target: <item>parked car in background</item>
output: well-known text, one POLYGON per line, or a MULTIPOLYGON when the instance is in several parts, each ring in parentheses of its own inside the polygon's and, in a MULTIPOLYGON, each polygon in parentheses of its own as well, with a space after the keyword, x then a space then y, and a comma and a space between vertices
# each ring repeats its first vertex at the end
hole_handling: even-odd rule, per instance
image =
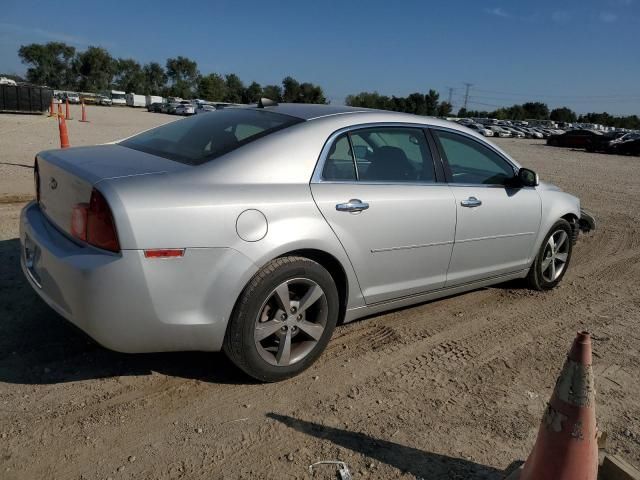
POLYGON ((513 127, 507 126, 505 126, 501 127, 511 133, 512 137, 519 138, 525 138, 526 136, 523 132, 513 127))
POLYGON ((62 102, 67 101, 72 104, 79 104, 80 102, 80 97, 78 93, 72 92, 65 92, 62 96, 62 102))
POLYGON ((195 114, 195 105, 188 101, 182 101, 176 106, 174 114, 179 115, 187 116, 195 114))
POLYGON ((176 111, 177 107, 181 105, 179 102, 171 102, 164 104, 162 108, 163 113, 174 114, 176 114, 176 111))
POLYGON ((593 229, 593 219, 581 211, 579 198, 538 180, 538 176, 479 135, 453 123, 422 116, 328 105, 278 104, 267 106, 230 108, 164 125, 114 144, 40 152, 35 159, 36 200, 23 207, 20 223, 21 265, 29 284, 51 307, 107 348, 130 353, 179 350, 224 351, 241 370, 262 381, 278 381, 308 369, 327 346, 336 324, 518 278, 526 278, 531 289, 550 290, 559 284, 568 268, 579 229, 593 229))
POLYGON ((640 135, 637 135, 627 140, 615 143, 611 147, 610 152, 621 155, 633 155, 637 156, 640 155, 640 135))
POLYGON ((488 128, 493 131, 494 135, 494 136, 502 138, 509 138, 512 136, 511 132, 510 132, 502 127, 495 125, 491 125, 486 128, 488 128))
POLYGON ((607 132, 601 135, 593 137, 590 141, 585 147, 586 151, 591 152, 596 152, 607 153, 611 152, 612 145, 625 135, 624 133, 620 132, 607 132))
POLYGON ((110 96, 104 95, 98 95, 97 98, 97 103, 98 105, 107 106, 111 106, 112 104, 112 100, 110 96))
POLYGON ((209 112, 214 111, 216 111, 216 107, 213 105, 206 103, 199 103, 195 109, 194 114, 200 114, 209 112))
POLYGON ((164 105, 160 102, 155 102, 153 103, 152 103, 147 106, 147 110, 150 112, 154 112, 158 113, 162 111, 162 105, 164 105))
POLYGON ((571 130, 559 135, 553 135, 548 138, 547 145, 553 146, 575 148, 586 148, 593 143, 598 141, 603 135, 602 133, 592 130, 571 130))
POLYGON ((482 135, 486 137, 492 137, 494 136, 494 132, 490 129, 482 125, 474 123, 468 123, 464 124, 461 124, 468 128, 473 130, 482 135))

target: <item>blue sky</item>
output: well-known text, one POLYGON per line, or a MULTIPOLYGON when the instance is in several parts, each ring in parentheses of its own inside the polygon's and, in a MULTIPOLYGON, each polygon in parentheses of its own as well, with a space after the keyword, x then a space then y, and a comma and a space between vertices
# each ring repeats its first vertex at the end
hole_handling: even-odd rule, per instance
POLYGON ((61 40, 82 49, 89 45, 105 46, 116 57, 132 57, 141 62, 158 61, 163 65, 167 57, 182 55, 195 59, 201 72, 236 73, 246 82, 279 83, 285 75, 320 84, 332 103, 343 103, 345 95, 365 90, 398 95, 435 88, 447 99, 449 86, 454 88, 453 99, 455 107, 461 107, 465 81, 471 83, 469 108, 488 109, 529 100, 543 100, 552 107, 566 105, 579 112, 606 111, 616 114, 640 114, 640 0, 566 0, 526 2, 486 1, 353 0, 277 1, 262 2, 250 0, 94 2, 90 0, 47 1, 3 0, 0 21, 0 71, 22 73, 26 70, 16 54, 20 44, 61 40))

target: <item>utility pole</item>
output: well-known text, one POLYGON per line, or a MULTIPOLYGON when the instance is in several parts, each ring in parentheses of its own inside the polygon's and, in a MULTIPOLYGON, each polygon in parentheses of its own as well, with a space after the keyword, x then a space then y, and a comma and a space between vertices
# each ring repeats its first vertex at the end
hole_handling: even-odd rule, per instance
POLYGON ((452 100, 453 90, 455 90, 451 87, 448 87, 449 92, 448 99, 448 103, 451 104, 452 104, 452 100))
POLYGON ((464 108, 466 111, 467 107, 468 99, 469 95, 469 91, 470 87, 474 84, 468 83, 464 83, 464 84, 466 87, 464 99, 464 108))

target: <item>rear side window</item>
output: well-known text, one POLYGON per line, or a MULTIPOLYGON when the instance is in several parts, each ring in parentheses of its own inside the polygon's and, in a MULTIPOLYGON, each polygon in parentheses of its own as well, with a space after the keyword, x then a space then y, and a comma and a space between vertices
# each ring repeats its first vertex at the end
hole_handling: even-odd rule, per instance
POLYGON ((423 130, 416 128, 392 127, 381 127, 356 130, 342 134, 335 139, 326 158, 322 178, 329 181, 347 181, 395 183, 435 183, 434 165, 423 130))
POLYGON ((329 181, 356 181, 355 165, 353 159, 351 148, 347 134, 342 134, 335 140, 330 149, 323 170, 323 179, 329 181))
POLYGON ((199 115, 170 123, 122 141, 120 145, 155 155, 189 165, 198 165, 212 160, 250 142, 303 121, 296 117, 255 109, 224 109, 205 115, 199 115))

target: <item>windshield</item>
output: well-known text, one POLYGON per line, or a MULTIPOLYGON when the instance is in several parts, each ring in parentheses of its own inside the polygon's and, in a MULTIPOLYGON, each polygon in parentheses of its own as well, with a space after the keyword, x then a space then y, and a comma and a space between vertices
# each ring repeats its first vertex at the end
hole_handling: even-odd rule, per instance
POLYGON ((120 94, 112 93, 111 95, 112 99, 125 99, 125 94, 120 94))
POLYGON ((197 115, 188 119, 176 121, 130 138, 119 144, 123 146, 155 155, 189 165, 198 165, 207 162, 261 137, 303 121, 296 117, 255 109, 226 109, 207 115, 197 115))

